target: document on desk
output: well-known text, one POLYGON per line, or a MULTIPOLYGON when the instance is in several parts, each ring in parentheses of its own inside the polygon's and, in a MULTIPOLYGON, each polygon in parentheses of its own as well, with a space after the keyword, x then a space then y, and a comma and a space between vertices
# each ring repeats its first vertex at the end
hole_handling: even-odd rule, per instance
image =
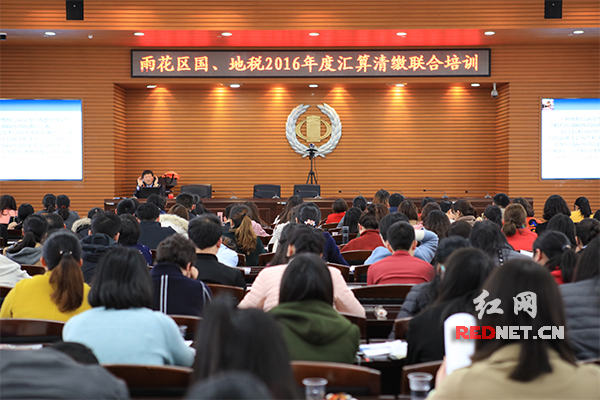
POLYGON ((407 354, 407 342, 401 340, 397 340, 393 341, 380 343, 360 345, 360 349, 366 357, 385 356, 391 356, 397 359, 405 358, 407 354))

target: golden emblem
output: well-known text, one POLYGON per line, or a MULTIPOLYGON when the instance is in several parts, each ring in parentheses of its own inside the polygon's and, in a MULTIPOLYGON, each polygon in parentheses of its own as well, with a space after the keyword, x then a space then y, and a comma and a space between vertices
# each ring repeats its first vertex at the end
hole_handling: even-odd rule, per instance
POLYGON ((295 128, 296 135, 309 143, 319 143, 323 140, 327 138, 331 135, 332 131, 331 125, 326 121, 322 120, 320 116, 316 115, 307 116, 305 120, 297 124, 295 128), (321 123, 325 125, 326 129, 326 132, 324 136, 321 136, 321 123), (306 123, 306 135, 303 134, 301 130, 302 125, 306 123))

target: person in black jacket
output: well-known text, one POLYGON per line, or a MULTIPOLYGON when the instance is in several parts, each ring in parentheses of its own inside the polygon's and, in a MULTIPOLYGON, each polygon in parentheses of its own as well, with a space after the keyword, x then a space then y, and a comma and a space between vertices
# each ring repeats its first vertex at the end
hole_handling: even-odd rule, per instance
POLYGON ((82 250, 82 260, 83 258, 82 270, 84 277, 84 281, 89 284, 93 278, 96 265, 105 254, 114 247, 119 246, 118 241, 121 224, 120 218, 115 213, 104 211, 99 211, 94 216, 91 223, 91 235, 85 237, 81 240, 82 250))
POLYGON ((189 238, 193 241, 196 246, 196 267, 198 270, 198 279, 208 283, 213 283, 240 287, 246 289, 246 284, 242 272, 236 268, 229 267, 219 262, 216 255, 222 243, 222 230, 219 218, 213 214, 203 214, 189 222, 188 232, 189 238))
POLYGON ((162 227, 159 221, 160 213, 159 209, 156 205, 148 203, 140 204, 136 211, 136 216, 140 222, 141 233, 137 244, 142 244, 151 249, 156 249, 161 241, 176 233, 176 231, 169 227, 162 227))
POLYGON ((212 294, 209 288, 202 282, 198 280, 198 271, 194 265, 196 258, 196 247, 194 243, 180 235, 173 235, 160 242, 157 251, 157 263, 151 271, 153 283, 153 298, 152 309, 168 314, 201 316, 205 306, 211 300, 212 294))

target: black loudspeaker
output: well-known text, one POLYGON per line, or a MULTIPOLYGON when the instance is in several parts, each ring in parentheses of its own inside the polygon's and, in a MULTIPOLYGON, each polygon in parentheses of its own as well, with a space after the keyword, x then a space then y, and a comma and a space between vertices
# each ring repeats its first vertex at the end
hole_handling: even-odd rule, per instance
POLYGON ((66 0, 66 20, 84 20, 84 0, 66 0))
POLYGON ((544 18, 547 19, 562 19, 562 0, 545 0, 545 11, 544 18))

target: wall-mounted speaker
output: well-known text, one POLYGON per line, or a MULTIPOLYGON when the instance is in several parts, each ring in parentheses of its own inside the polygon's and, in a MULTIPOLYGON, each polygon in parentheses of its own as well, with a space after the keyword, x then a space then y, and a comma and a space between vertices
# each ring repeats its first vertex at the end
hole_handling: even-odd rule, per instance
POLYGON ((66 0, 66 20, 84 20, 84 0, 66 0))
POLYGON ((545 0, 545 11, 544 18, 547 19, 562 19, 562 0, 545 0))

